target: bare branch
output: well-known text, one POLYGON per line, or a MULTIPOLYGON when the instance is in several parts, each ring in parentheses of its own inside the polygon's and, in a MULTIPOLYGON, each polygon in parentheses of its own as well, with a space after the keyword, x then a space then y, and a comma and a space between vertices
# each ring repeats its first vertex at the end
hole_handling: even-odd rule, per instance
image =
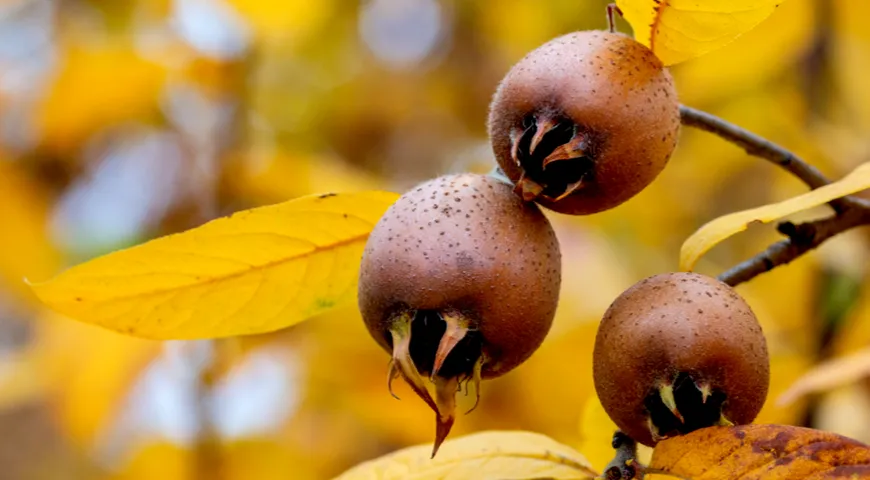
MULTIPOLYGON (((747 281, 780 265, 787 264, 831 238, 852 228, 870 224, 870 201, 852 196, 847 196, 828 202, 837 214, 826 218, 797 225, 787 222, 779 225, 779 231, 789 238, 773 244, 764 251, 721 274, 718 278, 725 283, 734 286, 747 281)), ((706 112, 682 105, 680 111, 682 124, 712 133, 742 148, 747 154, 765 159, 781 167, 799 179, 812 190, 832 183, 818 169, 784 148, 758 135, 706 112)))
MULTIPOLYGON (((785 169, 812 189, 818 188, 831 183, 817 168, 806 162, 788 150, 760 136, 709 113, 689 107, 681 105, 680 110, 682 124, 712 133, 744 149, 747 154, 765 159, 785 169)), ((858 204, 866 208, 870 205, 862 200, 851 197, 844 197, 829 202, 836 212, 841 213, 849 207, 858 204)))
POLYGON ((779 230, 790 238, 773 244, 764 251, 750 259, 739 264, 718 276, 719 280, 729 285, 734 286, 747 281, 780 265, 787 264, 820 245, 827 240, 850 229, 860 226, 870 225, 870 210, 858 206, 847 210, 840 214, 814 221, 795 225, 789 222, 780 224, 779 230))

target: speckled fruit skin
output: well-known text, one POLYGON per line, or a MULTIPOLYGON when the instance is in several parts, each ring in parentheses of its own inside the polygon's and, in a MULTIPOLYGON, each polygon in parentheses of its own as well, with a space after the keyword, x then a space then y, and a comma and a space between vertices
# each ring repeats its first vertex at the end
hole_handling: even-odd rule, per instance
POLYGON ((730 287, 711 277, 693 273, 663 273, 643 280, 631 287, 615 300, 605 314, 598 330, 593 355, 593 372, 596 391, 605 410, 621 430, 639 442, 649 446, 655 445, 648 428, 644 399, 661 379, 672 378, 679 372, 688 372, 696 380, 705 380, 728 395, 722 411, 733 424, 748 424, 755 418, 765 402, 769 385, 769 360, 765 338, 755 316, 746 302, 730 287))
POLYGON ((510 131, 523 125, 524 117, 540 112, 554 112, 569 118, 591 136, 590 151, 594 166, 594 182, 560 201, 538 200, 545 207, 566 214, 591 214, 612 208, 628 200, 649 185, 664 168, 677 144, 680 128, 679 100, 671 75, 651 50, 624 34, 599 31, 579 31, 556 38, 539 47, 515 64, 500 84, 491 103, 488 124, 490 139, 498 163, 512 181, 518 182, 523 170, 512 160, 510 131))
POLYGON ((524 203, 512 193, 512 186, 486 175, 461 174, 445 176, 424 183, 408 191, 386 212, 372 232, 365 248, 360 271, 359 306, 370 334, 387 352, 392 351, 386 340, 391 314, 402 308, 439 310, 458 309, 473 321, 472 328, 480 330, 484 339, 483 352, 490 361, 483 365, 482 378, 504 374, 526 360, 543 341, 550 328, 557 304, 561 279, 561 257, 558 241, 549 222, 536 205, 524 203))

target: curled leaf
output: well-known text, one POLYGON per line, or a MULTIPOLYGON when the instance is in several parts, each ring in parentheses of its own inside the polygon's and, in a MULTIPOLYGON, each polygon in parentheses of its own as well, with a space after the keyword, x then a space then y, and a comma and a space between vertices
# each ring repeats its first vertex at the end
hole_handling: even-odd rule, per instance
POLYGON ((53 309, 74 319, 135 336, 157 339, 179 339, 214 338, 267 332, 287 327, 324 312, 355 297, 359 263, 368 235, 380 217, 399 195, 386 192, 364 192, 360 193, 311 195, 274 205, 243 211, 178 234, 163 237, 80 264, 43 283, 32 284, 32 288, 41 301, 53 309))
POLYGON ((859 380, 870 376, 870 347, 846 356, 836 358, 817 365, 791 385, 777 400, 778 405, 788 405, 806 394, 830 390, 859 380))
POLYGON ((660 442, 654 451, 650 468, 680 478, 703 478, 707 480, 729 480, 752 479, 782 480, 852 478, 868 478, 870 474, 870 447, 852 439, 831 433, 802 427, 778 425, 744 425, 733 427, 710 427, 660 442))
POLYGON ((839 198, 870 188, 870 161, 861 165, 840 180, 825 186, 781 202, 729 214, 715 219, 702 226, 683 243, 680 254, 680 270, 691 271, 702 255, 721 242, 737 233, 745 231, 751 223, 768 223, 793 214, 813 208, 839 198))
POLYGON ((361 464, 342 474, 334 480, 402 480, 412 478, 416 480, 439 479, 463 480, 546 478, 553 479, 590 480, 597 475, 583 456, 569 447, 556 442, 548 437, 536 433, 517 431, 488 431, 457 438, 444 442, 435 458, 430 460, 431 448, 429 444, 410 447, 361 464))
POLYGON ((724 46, 755 27, 775 11, 784 0, 616 0, 625 18, 632 26, 637 40, 647 46, 667 65, 673 65, 712 51, 724 46))

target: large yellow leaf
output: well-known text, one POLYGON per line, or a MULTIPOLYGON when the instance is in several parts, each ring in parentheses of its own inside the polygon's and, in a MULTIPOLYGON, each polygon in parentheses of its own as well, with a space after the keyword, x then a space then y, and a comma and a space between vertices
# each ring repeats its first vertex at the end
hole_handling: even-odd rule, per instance
POLYGON ((302 197, 285 203, 243 211, 182 233, 159 238, 138 246, 106 255, 69 269, 48 282, 31 285, 39 298, 48 306, 72 318, 135 336, 158 339, 214 338, 267 332, 293 325, 355 297, 359 262, 369 232, 398 195, 387 192, 363 192, 352 194, 327 194, 302 197))
POLYGON ((410 447, 359 465, 339 476, 334 480, 470 480, 539 478, 558 479, 592 479, 596 475, 587 461, 580 453, 545 436, 536 433, 516 431, 488 431, 457 438, 445 442, 434 459, 430 459, 432 444, 410 447))
POLYGON ((715 50, 726 45, 767 18, 785 0, 617 0, 617 4, 623 12, 625 18, 632 25, 636 39, 651 48, 656 55, 667 65, 672 65, 715 50))
MULTIPOLYGON (((813 31, 818 20, 815 0, 789 0, 781 5, 765 22, 763 26, 753 29, 722 48, 678 65, 672 71, 682 103, 689 105, 709 105, 718 101, 726 108, 734 110, 734 103, 749 103, 746 98, 737 97, 744 92, 767 88, 766 84, 775 83, 774 91, 761 91, 766 102, 787 101, 796 105, 807 100, 804 95, 793 95, 779 82, 770 82, 771 79, 782 78, 787 70, 793 68, 806 56, 814 41, 813 31)), ((772 108, 763 106, 754 101, 754 112, 760 117, 780 117, 798 123, 803 120, 793 110, 781 107, 772 108)), ((776 129, 774 125, 764 125, 763 118, 751 119, 750 123, 762 123, 761 127, 737 122, 743 127, 762 134, 758 129, 776 129)))
POLYGON ((854 440, 831 433, 805 428, 780 425, 746 425, 735 427, 714 427, 698 430, 687 435, 675 437, 661 442, 656 446, 650 466, 681 478, 703 478, 709 480, 720 480, 756 479, 779 480, 852 478, 857 479, 870 477, 870 448, 854 440))
POLYGON ((680 270, 691 271, 700 257, 717 244, 735 234, 744 231, 753 223, 768 223, 784 217, 822 205, 832 200, 870 188, 870 161, 861 165, 839 181, 781 202, 722 216, 704 225, 683 243, 680 254, 680 270))

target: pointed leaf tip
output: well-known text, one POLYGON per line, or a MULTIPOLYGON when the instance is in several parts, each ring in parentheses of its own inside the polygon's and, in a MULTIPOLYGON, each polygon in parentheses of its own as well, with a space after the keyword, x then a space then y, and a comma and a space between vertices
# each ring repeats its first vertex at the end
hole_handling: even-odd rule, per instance
POLYGON ((307 196, 282 203, 238 212, 184 232, 155 239, 128 249, 117 251, 73 267, 46 282, 32 284, 31 288, 45 305, 71 318, 134 336, 161 340, 214 338, 270 332, 301 322, 352 300, 356 291, 359 263, 368 235, 382 215, 398 197, 396 193, 370 191, 307 196))

